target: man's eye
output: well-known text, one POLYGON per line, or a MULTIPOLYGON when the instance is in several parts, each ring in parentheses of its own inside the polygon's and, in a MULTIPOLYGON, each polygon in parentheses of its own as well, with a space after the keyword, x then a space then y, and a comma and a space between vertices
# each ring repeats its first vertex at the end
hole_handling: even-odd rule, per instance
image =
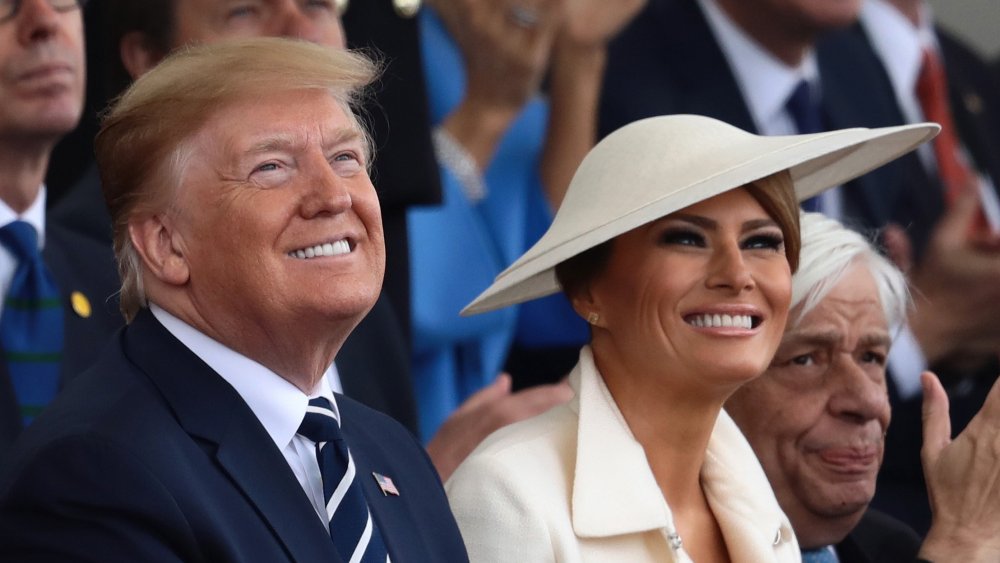
POLYGON ((815 360, 811 354, 805 354, 796 356, 791 359, 790 363, 794 365, 803 366, 810 366, 815 364, 815 360))
POLYGON ((269 162, 260 165, 255 168, 254 172, 267 172, 274 171, 278 170, 278 164, 273 162, 269 162))
POLYGON ((872 351, 868 351, 863 353, 861 359, 863 363, 871 363, 876 364, 881 366, 886 364, 886 355, 879 352, 872 351))
POLYGON ((238 5, 230 8, 226 15, 227 19, 234 19, 256 15, 258 10, 256 6, 247 4, 248 5, 238 5))

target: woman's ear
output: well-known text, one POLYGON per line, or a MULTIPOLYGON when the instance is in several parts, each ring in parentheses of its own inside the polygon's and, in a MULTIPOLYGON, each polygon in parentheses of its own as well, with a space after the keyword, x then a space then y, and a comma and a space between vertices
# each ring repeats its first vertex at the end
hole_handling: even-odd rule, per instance
POLYGON ((602 326, 602 321, 600 301, 594 293, 590 284, 589 283, 577 288, 569 297, 571 305, 577 314, 587 321, 590 325, 599 327, 602 326))
POLYGON ((183 250, 182 240, 169 219, 163 215, 158 214, 134 219, 129 224, 129 234, 132 242, 152 276, 165 284, 177 286, 186 284, 190 277, 190 271, 183 250))

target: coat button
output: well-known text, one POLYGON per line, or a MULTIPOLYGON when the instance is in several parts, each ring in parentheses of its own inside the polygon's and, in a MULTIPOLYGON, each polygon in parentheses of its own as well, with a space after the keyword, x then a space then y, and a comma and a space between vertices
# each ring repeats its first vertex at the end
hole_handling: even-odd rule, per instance
POLYGON ((411 18, 415 16, 419 10, 421 5, 421 0, 393 0, 393 6, 397 15, 406 18, 411 18))

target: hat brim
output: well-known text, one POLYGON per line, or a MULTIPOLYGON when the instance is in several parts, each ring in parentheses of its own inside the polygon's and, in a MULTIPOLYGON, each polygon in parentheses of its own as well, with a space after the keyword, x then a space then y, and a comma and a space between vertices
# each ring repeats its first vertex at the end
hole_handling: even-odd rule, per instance
POLYGON ((496 277, 495 282, 465 308, 461 315, 482 313, 551 294, 560 290, 554 270, 559 263, 630 230, 714 196, 784 170, 789 170, 799 202, 864 174, 908 152, 935 136, 941 127, 928 123, 873 129, 858 128, 806 135, 761 137, 704 116, 678 115, 649 118, 624 126, 597 144, 582 162, 549 229, 536 244, 496 277))

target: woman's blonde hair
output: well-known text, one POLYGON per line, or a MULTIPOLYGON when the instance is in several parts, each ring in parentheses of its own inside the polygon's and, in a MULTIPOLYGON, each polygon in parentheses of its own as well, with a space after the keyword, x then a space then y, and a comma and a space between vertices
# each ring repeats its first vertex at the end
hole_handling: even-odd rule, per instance
POLYGON ((318 90, 327 91, 364 135, 368 163, 372 161, 370 136, 353 111, 363 91, 378 76, 378 65, 365 56, 295 40, 275 38, 256 38, 195 46, 179 50, 136 81, 114 104, 105 116, 95 142, 96 159, 100 170, 104 196, 112 218, 114 247, 121 279, 121 311, 129 322, 145 303, 140 257, 131 242, 128 225, 133 216, 161 212, 168 208, 183 177, 184 166, 192 151, 191 140, 215 112, 237 102, 283 92, 318 90))

